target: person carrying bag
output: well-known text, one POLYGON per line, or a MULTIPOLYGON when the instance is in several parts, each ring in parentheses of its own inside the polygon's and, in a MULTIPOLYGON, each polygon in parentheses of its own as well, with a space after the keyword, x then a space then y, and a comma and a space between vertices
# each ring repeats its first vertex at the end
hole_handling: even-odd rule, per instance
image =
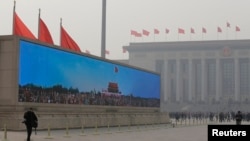
POLYGON ((34 113, 32 108, 29 109, 29 110, 24 113, 24 119, 23 123, 26 125, 27 135, 27 141, 30 141, 30 139, 32 132, 32 128, 35 128, 35 135, 36 133, 36 129, 38 126, 38 119, 35 113, 34 113))

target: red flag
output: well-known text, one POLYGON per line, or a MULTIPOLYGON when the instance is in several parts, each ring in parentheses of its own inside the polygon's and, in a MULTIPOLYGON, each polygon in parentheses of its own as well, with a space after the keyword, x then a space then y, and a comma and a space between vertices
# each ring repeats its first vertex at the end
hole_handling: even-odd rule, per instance
POLYGON ((123 46, 123 53, 126 53, 127 51, 123 46))
POLYGON ((207 32, 205 28, 203 26, 202 28, 202 33, 206 33, 207 32))
POLYGON ((195 32, 195 31, 192 27, 190 31, 190 32, 194 34, 195 32))
POLYGON ((222 29, 219 27, 217 27, 217 32, 222 32, 222 29))
POLYGON ((159 34, 159 30, 158 29, 154 29, 154 34, 159 34))
POLYGON ((226 26, 230 28, 230 23, 228 22, 227 21, 226 26))
POLYGON ((116 73, 119 71, 117 66, 115 66, 114 71, 116 73))
POLYGON ((105 50, 106 55, 107 54, 109 54, 111 53, 107 50, 105 50))
POLYGON ((147 36, 151 33, 148 31, 143 29, 142 33, 143 35, 147 36))
POLYGON ((235 29, 237 33, 239 30, 240 32, 240 29, 237 25, 235 29))
POLYGON ((132 30, 131 31, 131 35, 134 35, 136 37, 142 37, 142 34, 137 32, 138 31, 132 30))
POLYGON ((39 30, 37 31, 39 31, 38 35, 38 39, 41 41, 51 44, 55 44, 53 42, 53 40, 49 31, 46 25, 43 20, 39 17, 39 30))
POLYGON ((138 31, 131 30, 131 35, 132 35, 136 36, 137 32, 138 31))
POLYGON ((13 28, 14 28, 13 31, 13 35, 17 35, 25 37, 32 39, 36 39, 36 37, 34 35, 27 27, 22 21, 16 13, 17 12, 14 12, 14 16, 13 21, 14 19, 13 25, 14 23, 13 28))
POLYGON ((61 41, 60 45, 65 48, 66 48, 76 51, 81 52, 81 51, 78 45, 77 44, 70 36, 65 30, 62 25, 61 27, 61 41))
POLYGON ((142 34, 137 32, 135 36, 136 37, 142 37, 142 34))
POLYGON ((180 28, 178 28, 178 33, 181 34, 185 34, 185 33, 184 29, 180 28))
POLYGON ((165 31, 166 35, 167 34, 171 31, 170 30, 166 28, 165 31))

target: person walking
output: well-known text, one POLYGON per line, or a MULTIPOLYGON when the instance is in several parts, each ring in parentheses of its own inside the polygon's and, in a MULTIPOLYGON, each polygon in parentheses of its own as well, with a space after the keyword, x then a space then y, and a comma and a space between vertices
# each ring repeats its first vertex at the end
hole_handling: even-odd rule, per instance
POLYGON ((37 117, 32 108, 28 108, 30 109, 28 110, 24 113, 24 121, 23 121, 26 126, 27 136, 27 141, 30 141, 30 139, 32 132, 32 127, 36 127, 37 125, 38 120, 37 117))
POLYGON ((241 122, 243 117, 241 111, 238 111, 236 115, 235 114, 236 125, 241 125, 241 122))

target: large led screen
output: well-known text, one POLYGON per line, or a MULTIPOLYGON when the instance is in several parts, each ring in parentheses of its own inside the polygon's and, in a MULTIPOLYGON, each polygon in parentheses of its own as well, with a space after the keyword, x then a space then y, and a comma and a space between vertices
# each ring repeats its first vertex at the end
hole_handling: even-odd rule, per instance
POLYGON ((60 49, 48 47, 43 45, 32 43, 20 39, 19 77, 19 102, 55 103, 62 104, 72 104, 95 105, 118 106, 150 107, 160 107, 160 76, 159 74, 131 67, 96 57, 91 57, 75 53, 64 51, 60 49))

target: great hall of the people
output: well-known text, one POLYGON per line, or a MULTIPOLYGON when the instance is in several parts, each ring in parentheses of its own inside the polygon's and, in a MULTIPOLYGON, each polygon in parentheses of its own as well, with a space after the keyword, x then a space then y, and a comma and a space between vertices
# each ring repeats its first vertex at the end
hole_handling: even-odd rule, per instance
POLYGON ((161 98, 161 108, 167 111, 192 110, 194 111, 207 109, 207 111, 222 110, 235 110, 240 108, 244 110, 250 102, 250 40, 212 40, 210 41, 190 41, 168 42, 156 42, 138 43, 140 42, 131 43, 124 47, 129 53, 129 58, 128 63, 130 64, 161 73, 162 84, 161 87, 162 94, 161 98))

